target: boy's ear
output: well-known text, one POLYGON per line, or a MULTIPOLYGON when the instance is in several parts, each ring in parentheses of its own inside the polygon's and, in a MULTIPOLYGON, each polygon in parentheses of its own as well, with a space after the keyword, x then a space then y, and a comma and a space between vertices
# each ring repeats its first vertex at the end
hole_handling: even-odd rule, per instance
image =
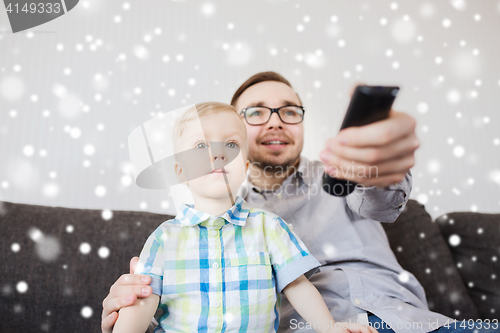
POLYGON ((183 169, 181 167, 177 162, 175 165, 175 172, 177 179, 181 184, 186 182, 184 175, 183 169))

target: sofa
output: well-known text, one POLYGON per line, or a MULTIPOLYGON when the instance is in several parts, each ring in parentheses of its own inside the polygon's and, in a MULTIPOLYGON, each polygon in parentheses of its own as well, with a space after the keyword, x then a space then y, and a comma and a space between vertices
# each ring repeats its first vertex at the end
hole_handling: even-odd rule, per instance
MULTIPOLYGON (((2 267, 0 271, 0 332, 100 332, 102 302, 110 287, 121 274, 129 272, 129 259, 138 254, 150 233, 162 222, 172 216, 144 212, 126 211, 108 211, 51 207, 4 202, 0 202, 0 252, 2 267)), ((430 309, 457 319, 498 319, 500 315, 500 264, 500 214, 486 214, 467 212, 458 212, 445 215, 433 220, 420 203, 411 199, 396 222, 383 224, 393 252, 404 269, 414 274, 424 287, 430 309)))

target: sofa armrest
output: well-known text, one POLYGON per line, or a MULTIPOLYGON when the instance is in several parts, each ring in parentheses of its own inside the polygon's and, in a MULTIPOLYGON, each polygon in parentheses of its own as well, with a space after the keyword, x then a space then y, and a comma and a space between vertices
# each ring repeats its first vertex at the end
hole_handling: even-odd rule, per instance
POLYGON ((382 224, 387 234, 392 249, 396 256, 398 261, 404 269, 414 274, 425 290, 429 308, 431 310, 456 319, 478 319, 479 317, 476 307, 469 295, 454 262, 453 257, 439 228, 425 210, 424 206, 414 200, 409 200, 403 212, 393 224, 382 224))
POLYGON ((436 221, 449 245, 460 274, 467 287, 468 294, 474 302, 478 310, 481 319, 499 319, 500 313, 500 214, 485 214, 469 212, 458 212, 441 216, 436 221))

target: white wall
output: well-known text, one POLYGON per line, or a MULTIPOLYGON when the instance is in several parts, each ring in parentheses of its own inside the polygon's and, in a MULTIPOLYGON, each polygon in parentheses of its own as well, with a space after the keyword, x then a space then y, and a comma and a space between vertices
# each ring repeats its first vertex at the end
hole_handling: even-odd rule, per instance
POLYGON ((256 1, 129 1, 130 9, 124 9, 124 1, 86 0, 66 15, 26 33, 10 34, 6 12, 0 9, 0 177, 0 200, 58 206, 121 210, 144 210, 158 212, 172 212, 173 203, 164 191, 140 189, 133 184, 128 163, 127 137, 131 130, 155 114, 205 100, 229 101, 237 86, 257 71, 277 70, 291 81, 307 107, 305 156, 316 159, 324 141, 337 132, 348 102, 348 91, 357 81, 372 84, 396 84, 403 87, 394 107, 417 118, 421 148, 417 151, 412 197, 423 202, 434 217, 452 211, 500 212, 500 57, 498 33, 500 29, 500 1, 256 1))

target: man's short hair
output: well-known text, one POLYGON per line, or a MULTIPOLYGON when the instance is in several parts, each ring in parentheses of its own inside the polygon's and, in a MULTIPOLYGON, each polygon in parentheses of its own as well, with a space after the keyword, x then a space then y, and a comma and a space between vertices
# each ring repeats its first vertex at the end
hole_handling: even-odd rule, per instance
MULTIPOLYGON (((272 71, 268 71, 266 72, 261 72, 254 75, 245 81, 236 91, 233 96, 230 104, 235 107, 238 99, 246 89, 253 85, 261 82, 270 81, 275 81, 283 83, 293 89, 293 88, 289 81, 285 79, 282 75, 272 71)), ((296 94, 299 100, 301 106, 302 104, 300 98, 296 92, 296 94)))

